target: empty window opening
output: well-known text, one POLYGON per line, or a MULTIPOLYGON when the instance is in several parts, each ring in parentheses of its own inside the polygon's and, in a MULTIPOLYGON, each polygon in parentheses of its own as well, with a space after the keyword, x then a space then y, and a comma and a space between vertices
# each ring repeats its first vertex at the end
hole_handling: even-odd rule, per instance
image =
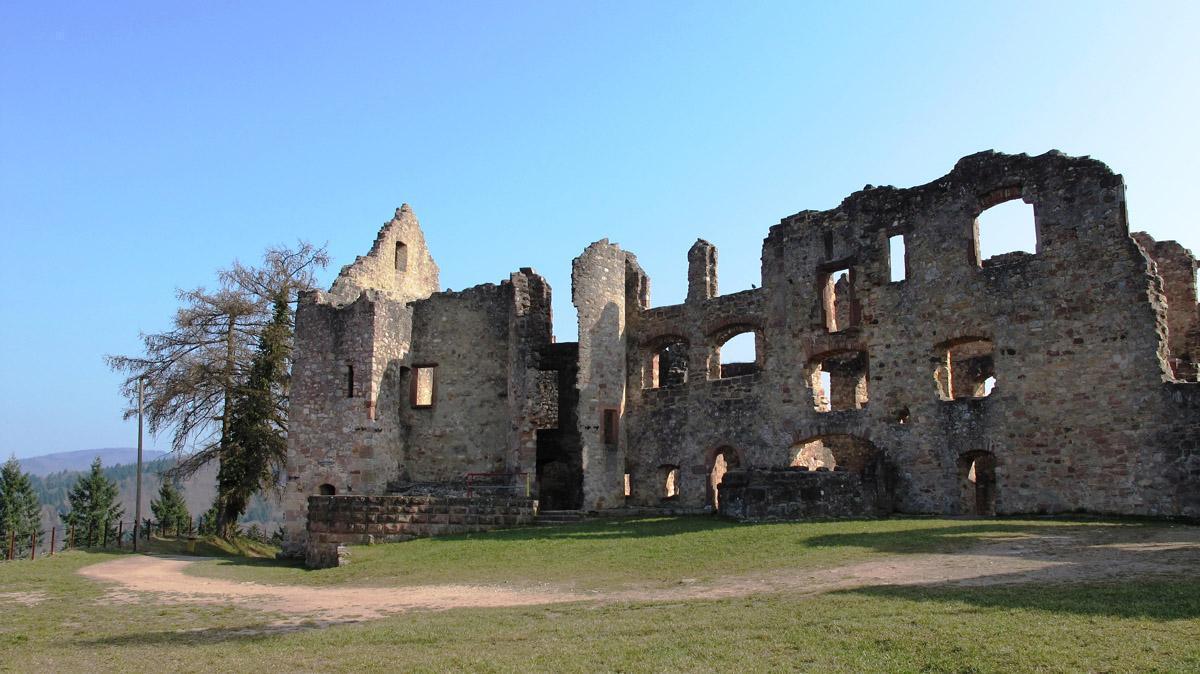
POLYGON ((355 394, 355 386, 354 369, 353 365, 347 365, 347 383, 346 394, 347 398, 353 398, 355 394))
POLYGON ((1009 188, 984 199, 984 204, 990 202, 994 204, 984 210, 975 220, 975 235, 974 248, 976 264, 982 266, 1009 262, 1037 252, 1037 232, 1034 207, 1020 199, 1019 188, 1009 188))
POLYGON ((761 337, 758 332, 751 327, 732 328, 727 334, 731 335, 716 348, 715 359, 719 366, 719 370, 714 378, 727 378, 753 374, 759 371, 762 356, 759 351, 761 337))
POLYGON ((719 487, 727 471, 732 468, 736 468, 739 464, 739 459, 736 451, 731 448, 725 447, 716 451, 709 463, 707 491, 707 502, 715 510, 719 509, 719 487))
POLYGON ((971 451, 961 456, 958 461, 961 489, 961 509, 964 514, 983 516, 995 514, 996 488, 996 457, 991 452, 981 451, 971 451))
POLYGON ((632 492, 631 487, 631 474, 627 472, 624 475, 624 493, 623 491, 625 497, 630 497, 632 492))
POLYGON ((682 338, 668 338, 658 346, 649 350, 649 359, 646 364, 647 370, 647 375, 645 383, 647 388, 656 388, 679 385, 686 383, 688 379, 688 342, 682 338))
POLYGON ((866 351, 846 351, 816 358, 810 364, 810 383, 813 390, 814 409, 819 412, 841 411, 862 409, 868 403, 868 360, 866 351))
POLYGON ((402 242, 397 242, 395 246, 395 254, 394 261, 395 269, 402 272, 407 270, 408 253, 406 244, 402 242))
POLYGON ((831 333, 854 327, 858 324, 858 309, 854 295, 854 287, 855 275, 853 270, 848 267, 820 275, 820 285, 823 316, 826 330, 831 333))
POLYGON ((994 347, 990 340, 974 338, 968 338, 940 346, 936 351, 936 366, 934 376, 937 384, 939 396, 942 400, 981 398, 989 396, 996 386, 994 355, 994 347))
POLYGON ((619 440, 619 411, 615 409, 604 409, 602 413, 602 440, 605 445, 614 446, 618 444, 619 440))
POLYGON ((660 478, 663 489, 663 499, 675 499, 679 494, 679 482, 680 472, 678 466, 670 465, 664 465, 659 467, 660 478))
POLYGON ((329 496, 336 495, 336 488, 331 484, 326 483, 319 486, 318 491, 319 495, 325 496, 329 496))
POLYGON ((882 460, 882 455, 872 443, 862 438, 853 435, 831 434, 813 438, 793 445, 791 449, 791 467, 813 470, 842 470, 862 474, 874 474, 882 460))
POLYGON ((906 239, 905 235, 895 235, 888 238, 889 250, 890 272, 890 281, 895 282, 904 281, 907 276, 906 239))
POLYGON ((897 423, 903 425, 909 423, 910 417, 910 411, 908 407, 902 407, 895 412, 894 417, 897 423))
POLYGON ((410 395, 412 407, 417 408, 433 407, 436 393, 436 379, 435 374, 436 366, 427 365, 425 366, 413 366, 411 370, 411 388, 410 395))

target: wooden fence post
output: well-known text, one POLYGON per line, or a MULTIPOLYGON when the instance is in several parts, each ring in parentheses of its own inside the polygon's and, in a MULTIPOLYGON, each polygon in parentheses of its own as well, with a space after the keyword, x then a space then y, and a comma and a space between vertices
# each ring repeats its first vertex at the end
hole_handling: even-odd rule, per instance
POLYGON ((119 522, 118 532, 117 545, 118 549, 122 548, 123 528, 123 521, 119 522))
POLYGON ((69 527, 68 549, 74 547, 74 525, 72 522, 69 527))
POLYGON ((49 556, 53 556, 55 552, 56 532, 56 527, 52 526, 49 551, 49 556))
POLYGON ((108 541, 108 528, 109 522, 106 518, 103 523, 102 548, 106 548, 108 541))
POLYGON ((30 561, 34 560, 36 556, 37 538, 37 530, 31 532, 31 542, 30 561))
POLYGON ((10 531, 10 539, 8 548, 7 559, 10 561, 14 559, 15 549, 15 530, 10 531))

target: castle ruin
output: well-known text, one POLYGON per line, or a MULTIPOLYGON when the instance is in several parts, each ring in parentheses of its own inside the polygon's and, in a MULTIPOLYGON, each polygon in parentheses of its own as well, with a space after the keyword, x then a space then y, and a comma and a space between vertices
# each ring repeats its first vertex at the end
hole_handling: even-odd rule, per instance
POLYGON ((286 551, 327 566, 335 544, 522 525, 543 511, 714 510, 743 519, 902 513, 956 514, 1089 513, 1200 517, 1200 347, 1195 258, 1179 244, 1129 232, 1122 178, 1099 161, 1052 152, 1035 157, 984 152, 964 158, 944 177, 916 188, 866 187, 829 211, 801 211, 771 227, 763 243, 761 288, 719 295, 716 248, 701 239, 688 252, 688 291, 684 304, 650 308, 649 278, 632 253, 601 239, 572 262, 572 298, 578 314, 578 342, 554 342, 547 281, 526 267, 500 283, 440 293, 437 268, 413 212, 405 205, 384 225, 369 253, 344 268, 329 291, 305 293, 298 307, 285 493, 286 551), (977 218, 984 210, 1011 199, 1032 205, 1037 251, 981 259, 977 218), (754 335, 754 361, 721 364, 722 344, 744 332, 754 335), (904 270, 892 269, 891 251, 903 244, 904 270))

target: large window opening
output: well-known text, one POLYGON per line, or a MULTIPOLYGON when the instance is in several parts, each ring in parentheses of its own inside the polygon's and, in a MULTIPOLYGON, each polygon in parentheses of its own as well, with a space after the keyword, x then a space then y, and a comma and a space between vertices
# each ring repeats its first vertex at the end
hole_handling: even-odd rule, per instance
POLYGON ((728 469, 739 467, 739 459, 735 450, 729 447, 723 447, 714 452, 708 463, 707 502, 715 510, 719 509, 719 487, 728 469))
POLYGON ((996 385, 994 354, 994 347, 990 340, 979 338, 965 338, 940 345, 936 350, 936 366, 934 377, 937 384, 939 396, 942 400, 951 400, 989 397, 993 392, 996 385))
POLYGON ((977 266, 991 266, 1015 261, 1036 253, 1038 240, 1034 206, 1021 200, 1021 191, 1019 187, 1010 187, 995 192, 983 199, 984 211, 976 218, 974 226, 974 253, 977 266))
POLYGON ((319 486, 318 491, 319 495, 326 496, 331 496, 336 495, 336 488, 331 484, 327 483, 319 486))
POLYGON ((854 435, 831 434, 816 437, 794 444, 791 449, 792 456, 791 467, 811 470, 842 470, 861 474, 874 474, 882 458, 882 453, 870 442, 854 435))
POLYGON ((688 379, 688 356, 689 346, 687 341, 681 337, 667 337, 652 345, 648 351, 648 358, 645 365, 646 369, 645 388, 656 388, 679 385, 686 383, 688 379))
POLYGON ((726 328, 714 334, 713 339, 717 344, 710 362, 710 378, 727 378, 753 374, 759 371, 762 363, 762 336, 754 326, 740 325, 726 328), (717 364, 717 368, 711 368, 713 363, 717 364))
POLYGON ((813 393, 814 409, 819 412, 841 411, 862 409, 868 403, 868 357, 865 351, 854 350, 841 352, 818 357, 810 362, 809 378, 813 393))
POLYGON ((412 366, 411 373, 411 386, 410 395, 412 408, 427 408, 433 406, 436 394, 436 366, 432 365, 412 366))
POLYGON ((888 241, 890 272, 890 282, 897 282, 906 280, 908 273, 908 269, 906 249, 906 239, 905 235, 900 234, 889 237, 888 241))
POLYGON ((857 306, 854 297, 854 288, 855 274, 853 269, 848 266, 822 274, 820 278, 823 317, 826 329, 829 333, 838 332, 856 326, 859 322, 857 306))
POLYGON ((680 471, 678 466, 672 465, 663 465, 659 467, 660 484, 662 485, 662 499, 674 499, 678 497, 680 484, 679 483, 680 471))
POLYGON ((402 272, 407 270, 408 255, 406 243, 401 242, 397 242, 395 246, 394 261, 395 269, 402 272))
POLYGON ((996 488, 996 457, 989 451, 973 451, 966 453, 959 458, 958 464, 961 488, 961 511, 966 514, 984 516, 995 514, 996 488))

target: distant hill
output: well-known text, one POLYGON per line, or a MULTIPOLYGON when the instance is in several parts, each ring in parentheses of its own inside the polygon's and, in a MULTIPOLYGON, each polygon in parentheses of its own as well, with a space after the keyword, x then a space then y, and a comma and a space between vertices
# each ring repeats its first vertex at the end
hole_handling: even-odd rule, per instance
MULTIPOLYGON (((41 477, 64 471, 87 471, 95 457, 100 456, 102 465, 109 466, 120 464, 136 464, 137 448, 99 448, 47 454, 33 457, 18 459, 23 471, 41 477)), ((166 452, 154 450, 143 450, 143 464, 165 456, 166 452)))

